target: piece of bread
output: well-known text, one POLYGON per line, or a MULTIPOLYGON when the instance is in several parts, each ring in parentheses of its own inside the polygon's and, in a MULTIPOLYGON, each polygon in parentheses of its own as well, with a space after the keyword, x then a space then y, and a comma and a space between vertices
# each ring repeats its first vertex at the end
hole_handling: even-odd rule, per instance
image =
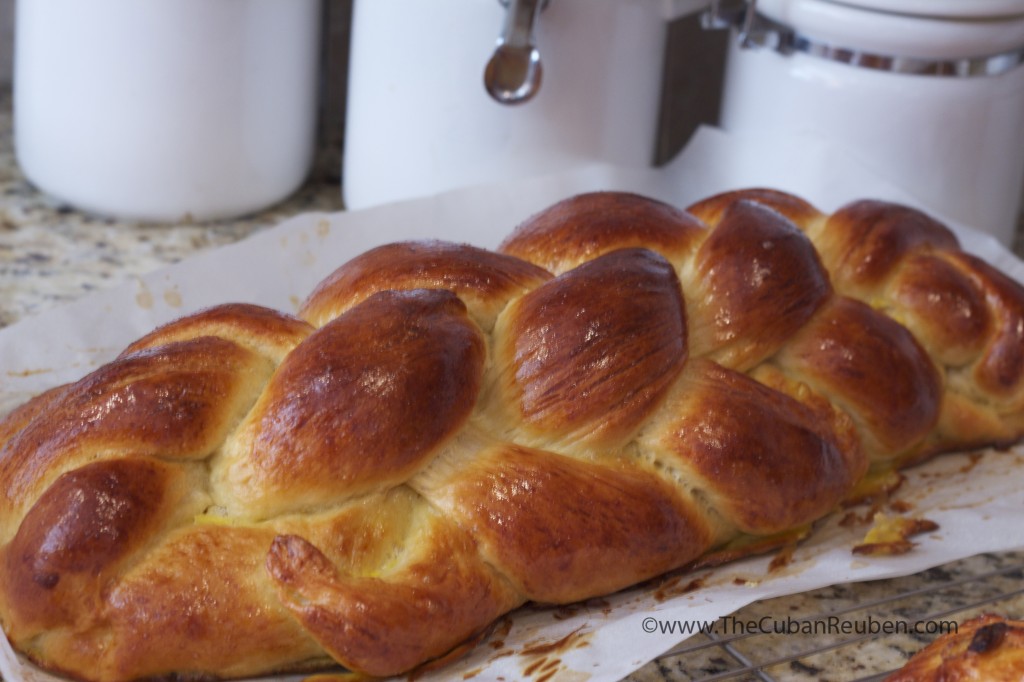
POLYGON ((913 656, 903 668, 886 678, 885 682, 1019 682, 1024 679, 1024 621, 1010 619, 994 614, 983 614, 959 624, 955 631, 944 634, 913 656))
POLYGON ((295 317, 256 306, 224 304, 162 326, 80 381, 44 393, 7 417, 0 429, 0 617, 11 643, 39 665, 83 679, 107 682, 172 674, 228 677, 317 668, 333 660, 368 675, 395 675, 443 655, 524 602, 566 603, 612 592, 688 564, 735 541, 784 535, 835 510, 869 472, 885 472, 944 451, 1015 442, 1024 431, 1024 288, 960 248, 951 232, 915 210, 878 202, 857 202, 826 216, 796 197, 763 189, 717 195, 684 211, 631 193, 595 193, 569 198, 525 221, 496 252, 442 242, 394 243, 358 256, 320 283, 295 317))

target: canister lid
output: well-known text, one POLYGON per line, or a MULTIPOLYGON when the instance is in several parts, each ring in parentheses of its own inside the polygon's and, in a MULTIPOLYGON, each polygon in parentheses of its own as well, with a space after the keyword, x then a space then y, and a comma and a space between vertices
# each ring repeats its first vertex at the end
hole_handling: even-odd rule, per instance
POLYGON ((804 36, 832 47, 907 58, 943 60, 985 57, 1024 50, 1024 7, 1019 0, 757 0, 758 12, 804 36))
POLYGON ((1024 4, 1019 0, 823 0, 836 4, 847 5, 859 8, 924 17, 983 19, 1024 15, 1024 4))

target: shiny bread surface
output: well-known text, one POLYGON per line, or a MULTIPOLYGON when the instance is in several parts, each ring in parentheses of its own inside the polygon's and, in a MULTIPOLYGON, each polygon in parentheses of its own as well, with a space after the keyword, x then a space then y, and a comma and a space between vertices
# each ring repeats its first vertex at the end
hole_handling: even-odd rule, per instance
POLYGON ((316 669, 334 663, 374 677, 400 674, 448 654, 524 603, 562 604, 611 593, 689 564, 740 540, 760 541, 806 527, 836 509, 868 474, 891 471, 943 452, 1016 442, 1024 433, 1024 287, 960 248, 953 233, 921 211, 883 202, 861 200, 826 215, 798 197, 765 188, 719 194, 684 209, 628 192, 597 192, 568 198, 527 219, 494 251, 440 241, 392 243, 357 256, 322 281, 293 316, 254 305, 226 303, 176 320, 132 343, 117 358, 77 381, 41 394, 0 421, 0 621, 13 646, 44 668, 95 682, 174 676, 236 677, 316 669))

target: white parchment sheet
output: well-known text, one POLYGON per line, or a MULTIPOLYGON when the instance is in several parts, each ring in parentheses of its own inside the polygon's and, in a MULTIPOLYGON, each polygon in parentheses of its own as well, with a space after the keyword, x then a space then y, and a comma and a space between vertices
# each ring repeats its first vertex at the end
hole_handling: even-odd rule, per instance
MULTIPOLYGON (((348 213, 303 215, 239 243, 203 253, 174 266, 16 323, 0 332, 0 415, 45 388, 78 378, 115 356, 124 346, 156 325, 207 306, 232 301, 259 303, 292 313, 317 282, 352 256, 380 243, 413 238, 438 238, 493 247, 522 219, 558 200, 583 190, 618 189, 642 192, 683 206, 719 191, 760 185, 795 192, 827 212, 857 198, 881 198, 921 205, 894 184, 862 169, 840 151, 812 140, 745 140, 705 127, 669 166, 652 171, 595 165, 562 175, 460 190, 439 196, 348 213)), ((849 550, 863 538, 865 527, 842 527, 837 517, 828 519, 797 550, 784 570, 768 572, 769 555, 694 573, 704 586, 674 595, 651 584, 571 609, 522 609, 501 623, 490 637, 467 656, 436 673, 420 675, 419 680, 450 679, 618 680, 684 639, 663 624, 710 622, 759 599, 805 591, 832 584, 905 575, 977 553, 1024 548, 1024 447, 1005 452, 987 452, 978 461, 965 455, 949 455, 912 471, 896 497, 912 504, 912 514, 937 522, 939 530, 920 537, 916 550, 898 557, 856 557, 849 550)), ((1024 264, 991 238, 954 225, 967 248, 1024 282, 1024 264)), ((20 660, 0 637, 0 672, 9 682, 56 680, 20 660)))

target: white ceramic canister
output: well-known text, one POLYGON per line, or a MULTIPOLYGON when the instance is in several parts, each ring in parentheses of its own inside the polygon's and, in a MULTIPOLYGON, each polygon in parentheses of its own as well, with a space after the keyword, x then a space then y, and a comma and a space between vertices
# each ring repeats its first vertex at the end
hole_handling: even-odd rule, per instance
POLYGON ((667 20, 704 7, 708 0, 545 0, 535 25, 535 40, 543 70, 540 88, 530 100, 506 105, 487 95, 483 75, 505 24, 508 0, 356 0, 354 5, 342 183, 346 207, 357 208, 441 192, 453 188, 557 172, 599 161, 632 166, 649 166, 654 156, 667 20))
POLYGON ((759 17, 745 47, 737 38, 728 51, 720 125, 728 132, 817 137, 839 145, 878 174, 911 192, 922 204, 955 221, 987 231, 1009 246, 1019 215, 1024 166, 1024 1, 1008 0, 758 0, 756 7, 759 17))
POLYGON ((14 126, 17 159, 27 178, 42 190, 82 210, 121 218, 158 221, 205 220, 238 216, 266 207, 286 197, 302 183, 310 168, 315 145, 321 13, 320 0, 19 0, 16 10, 14 97, 14 126))

